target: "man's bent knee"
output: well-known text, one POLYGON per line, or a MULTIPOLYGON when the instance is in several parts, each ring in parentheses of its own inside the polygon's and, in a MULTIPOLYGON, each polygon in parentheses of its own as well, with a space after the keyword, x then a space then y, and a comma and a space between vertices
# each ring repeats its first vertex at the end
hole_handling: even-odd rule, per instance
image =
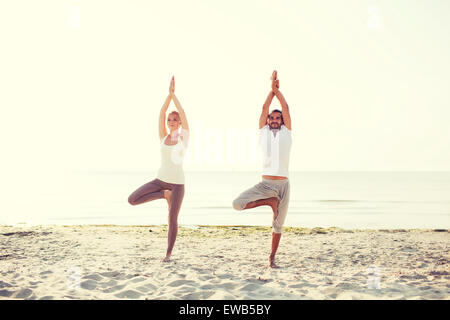
POLYGON ((232 204, 232 205, 234 209, 240 211, 241 209, 242 211, 245 206, 246 205, 243 205, 242 201, 238 200, 240 199, 235 199, 232 204))

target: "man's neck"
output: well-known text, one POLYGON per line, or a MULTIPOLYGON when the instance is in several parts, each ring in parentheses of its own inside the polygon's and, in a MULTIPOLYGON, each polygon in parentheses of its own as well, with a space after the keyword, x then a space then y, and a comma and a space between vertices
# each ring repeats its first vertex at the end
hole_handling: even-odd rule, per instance
POLYGON ((274 137, 276 137, 276 135, 280 129, 271 129, 272 134, 273 132, 274 137))

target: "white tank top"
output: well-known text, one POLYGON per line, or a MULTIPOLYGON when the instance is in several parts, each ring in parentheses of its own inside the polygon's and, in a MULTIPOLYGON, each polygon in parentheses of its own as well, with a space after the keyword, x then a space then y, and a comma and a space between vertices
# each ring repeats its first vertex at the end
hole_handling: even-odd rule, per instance
POLYGON ((168 183, 179 184, 184 184, 185 180, 183 168, 183 159, 186 151, 189 134, 189 130, 182 129, 180 133, 177 138, 177 143, 173 145, 169 145, 165 144, 166 139, 169 135, 164 137, 161 142, 161 165, 157 174, 157 178, 163 181, 168 183), (183 139, 179 138, 183 135, 183 139))
POLYGON ((292 143, 291 135, 291 131, 286 128, 287 127, 282 124, 280 130, 271 130, 267 124, 264 127, 260 129, 259 142, 262 153, 262 175, 267 175, 288 177, 290 151, 292 143))

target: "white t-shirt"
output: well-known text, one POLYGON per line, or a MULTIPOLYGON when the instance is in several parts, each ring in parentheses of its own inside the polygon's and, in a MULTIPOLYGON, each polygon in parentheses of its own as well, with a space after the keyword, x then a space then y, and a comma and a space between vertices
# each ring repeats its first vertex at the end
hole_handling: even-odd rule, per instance
MULTIPOLYGON (((166 138, 170 135, 165 136, 161 141, 161 165, 159 169, 157 174, 157 178, 163 181, 168 183, 179 184, 184 184, 185 180, 183 168, 183 161, 185 153, 187 148, 189 136, 189 131, 182 128, 180 134, 175 134, 173 138, 177 140, 177 143, 174 145, 166 145, 165 142, 166 138)), ((169 139, 173 139, 170 136, 169 139)))
POLYGON ((291 131, 282 124, 280 130, 271 130, 269 126, 267 124, 259 130, 259 144, 262 154, 262 174, 265 175, 279 176, 288 177, 290 151, 292 143, 291 131))

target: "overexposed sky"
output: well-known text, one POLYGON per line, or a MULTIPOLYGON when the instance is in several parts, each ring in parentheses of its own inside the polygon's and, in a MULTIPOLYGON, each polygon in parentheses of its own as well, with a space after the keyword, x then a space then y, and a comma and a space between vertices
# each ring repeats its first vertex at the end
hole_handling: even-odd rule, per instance
MULTIPOLYGON (((259 165, 254 144, 262 105, 270 89, 270 77, 273 70, 278 70, 281 90, 291 109, 293 140, 290 170, 450 170, 450 12, 450 2, 445 0, 421 1, 415 0, 367 1, 363 0, 293 1, 146 1, 142 0, 36 1, 0 1, 0 30, 2 47, 0 54, 2 172, 11 178, 24 173, 40 179, 65 171, 155 171, 159 165, 158 114, 167 94, 171 76, 175 74, 177 95, 186 112, 191 128, 191 141, 185 170, 252 170, 259 165)), ((275 98, 271 109, 280 106, 275 98)))

